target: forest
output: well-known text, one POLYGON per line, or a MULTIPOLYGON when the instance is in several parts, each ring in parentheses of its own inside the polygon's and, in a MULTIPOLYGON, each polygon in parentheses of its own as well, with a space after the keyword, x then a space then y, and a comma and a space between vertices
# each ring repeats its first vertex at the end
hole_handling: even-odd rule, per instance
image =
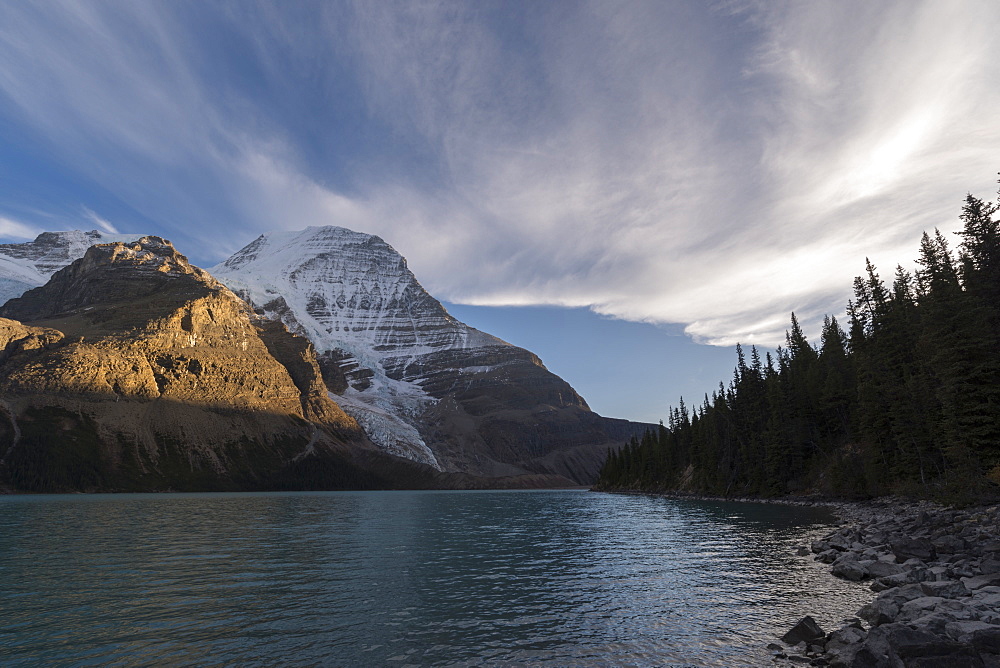
POLYGON ((1000 205, 968 195, 962 205, 960 240, 953 251, 941 231, 923 234, 914 273, 898 265, 890 282, 882 278, 870 261, 854 283, 854 297, 848 302, 846 330, 835 317, 825 317, 818 346, 808 341, 793 312, 785 344, 762 358, 755 346, 748 352, 738 345, 734 377, 696 405, 671 406, 668 422, 610 453, 594 489, 697 494, 730 497, 769 497, 806 494, 861 498, 892 494, 967 503, 1000 497, 1000 230, 994 217, 1000 205))

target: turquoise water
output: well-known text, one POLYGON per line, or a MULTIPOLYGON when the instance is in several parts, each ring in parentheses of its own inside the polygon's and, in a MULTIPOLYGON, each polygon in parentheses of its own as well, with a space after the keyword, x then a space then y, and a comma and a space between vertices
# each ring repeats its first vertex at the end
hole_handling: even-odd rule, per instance
POLYGON ((433 492, 0 496, 0 665, 180 665, 465 666, 522 664, 562 666, 760 665, 769 662, 763 647, 806 613, 828 626, 857 610, 871 595, 865 588, 833 579, 822 566, 792 555, 792 548, 827 528, 832 518, 822 509, 754 504, 692 502, 572 491, 433 492))

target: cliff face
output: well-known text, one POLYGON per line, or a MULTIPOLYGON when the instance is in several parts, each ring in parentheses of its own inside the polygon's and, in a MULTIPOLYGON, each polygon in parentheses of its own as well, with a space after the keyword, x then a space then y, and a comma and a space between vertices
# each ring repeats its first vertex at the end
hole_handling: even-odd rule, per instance
POLYGON ((193 266, 165 240, 147 236, 134 244, 116 243, 92 246, 83 258, 54 274, 47 284, 7 303, 0 311, 0 477, 16 488, 28 490, 115 489, 242 489, 296 487, 303 471, 326 471, 325 487, 378 485, 374 476, 352 464, 353 453, 373 449, 359 426, 328 397, 311 344, 276 324, 253 315, 243 302, 205 272, 193 266))
POLYGON ((547 370, 536 355, 455 320, 417 281, 402 256, 380 238, 337 227, 313 227, 302 231, 263 235, 210 272, 255 306, 260 313, 283 321, 289 329, 310 339, 316 346, 326 382, 346 411, 360 422, 374 442, 385 451, 449 471, 463 471, 486 476, 514 475, 527 472, 556 473, 586 484, 594 479, 609 447, 617 446, 648 426, 596 416, 570 384, 547 370))
POLYGON ((112 235, 95 230, 89 231, 72 230, 74 231, 44 232, 31 242, 11 244, 0 244, 0 304, 14 297, 20 296, 26 290, 43 285, 52 274, 84 255, 86 249, 95 244, 116 241, 133 241, 143 235, 112 235))

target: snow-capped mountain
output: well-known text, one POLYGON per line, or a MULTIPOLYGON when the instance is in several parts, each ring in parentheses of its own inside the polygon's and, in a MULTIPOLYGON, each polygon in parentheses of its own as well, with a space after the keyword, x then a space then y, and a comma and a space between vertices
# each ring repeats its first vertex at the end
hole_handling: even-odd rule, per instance
POLYGON ((87 249, 95 244, 117 241, 130 242, 138 239, 143 235, 131 235, 109 234, 95 230, 89 231, 72 230, 57 232, 43 232, 32 242, 9 244, 0 244, 0 305, 12 298, 19 296, 29 289, 43 285, 52 274, 84 255, 87 249))
POLYGON ((362 425, 373 440, 390 453, 442 467, 413 424, 436 399, 420 386, 425 379, 404 372, 415 359, 438 351, 510 345, 458 321, 422 288, 407 266, 405 259, 379 237, 330 226, 263 235, 209 272, 270 317, 281 319, 289 329, 310 339, 322 357, 328 375, 343 375, 346 385, 337 401, 362 425))
MULTIPOLYGON (((418 283, 402 256, 380 238, 333 226, 263 235, 210 272, 262 314, 281 321, 292 331, 312 341, 330 397, 361 425, 370 440, 382 451, 443 470, 496 478, 526 474, 553 474, 585 483, 594 479, 609 447, 616 447, 650 426, 598 416, 569 384, 547 370, 535 354, 457 321, 418 283)), ((95 231, 43 232, 34 242, 0 245, 0 304, 46 282, 53 272, 83 256, 90 245, 115 241, 135 242, 142 235, 109 235, 95 231)))
POLYGON ((594 474, 609 445, 617 444, 640 429, 640 425, 598 417, 566 382, 548 371, 535 355, 456 320, 421 286, 400 254, 378 237, 328 225, 263 235, 209 272, 267 316, 281 319, 289 329, 310 339, 318 351, 328 386, 340 395, 334 399, 363 426, 371 439, 386 451, 448 470, 459 470, 482 475, 512 475, 530 471, 562 474, 583 481, 594 474))

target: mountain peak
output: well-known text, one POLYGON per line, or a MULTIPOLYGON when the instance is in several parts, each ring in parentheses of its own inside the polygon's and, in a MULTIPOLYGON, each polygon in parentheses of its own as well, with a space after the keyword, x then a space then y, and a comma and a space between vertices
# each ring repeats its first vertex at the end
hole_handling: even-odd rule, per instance
POLYGON ((155 312, 180 307, 186 302, 213 293, 229 291, 204 270, 194 266, 165 239, 157 236, 143 236, 131 242, 117 241, 90 246, 81 258, 54 273, 46 285, 26 291, 21 297, 9 300, 0 310, 4 317, 29 322, 60 320, 59 328, 68 333, 91 335, 98 331, 126 327, 144 327, 155 312))
POLYGON ((215 283, 214 279, 205 271, 190 264, 187 257, 177 251, 170 241, 158 236, 149 235, 130 242, 115 241, 108 243, 95 244, 88 248, 81 260, 82 264, 81 271, 90 271, 105 265, 120 269, 125 268, 145 272, 153 271, 164 274, 181 275, 193 275, 205 283, 215 283))
POLYGON ((454 319, 419 283, 400 254, 379 237, 333 226, 264 234, 210 272, 265 316, 282 320, 290 330, 309 338, 317 349, 327 385, 338 394, 336 401, 361 424, 369 436, 382 450, 444 469, 492 476, 515 475, 527 471, 557 473, 583 482, 594 477, 609 445, 620 443, 638 430, 624 421, 607 420, 590 412, 585 400, 564 380, 549 372, 535 355, 454 319))
POLYGON ((43 285, 52 274, 84 255, 87 249, 95 244, 117 241, 133 241, 143 236, 135 234, 110 234, 98 231, 68 230, 70 231, 43 232, 30 242, 7 244, 0 244, 0 304, 14 297, 19 296, 29 289, 43 285))
POLYGON ((400 254, 380 237, 335 226, 313 226, 300 231, 282 231, 263 234, 223 263, 210 269, 213 275, 268 315, 279 317, 293 330, 310 338, 320 351, 347 350, 362 354, 372 362, 401 351, 418 352, 483 345, 509 345, 457 321, 419 283, 400 254))

